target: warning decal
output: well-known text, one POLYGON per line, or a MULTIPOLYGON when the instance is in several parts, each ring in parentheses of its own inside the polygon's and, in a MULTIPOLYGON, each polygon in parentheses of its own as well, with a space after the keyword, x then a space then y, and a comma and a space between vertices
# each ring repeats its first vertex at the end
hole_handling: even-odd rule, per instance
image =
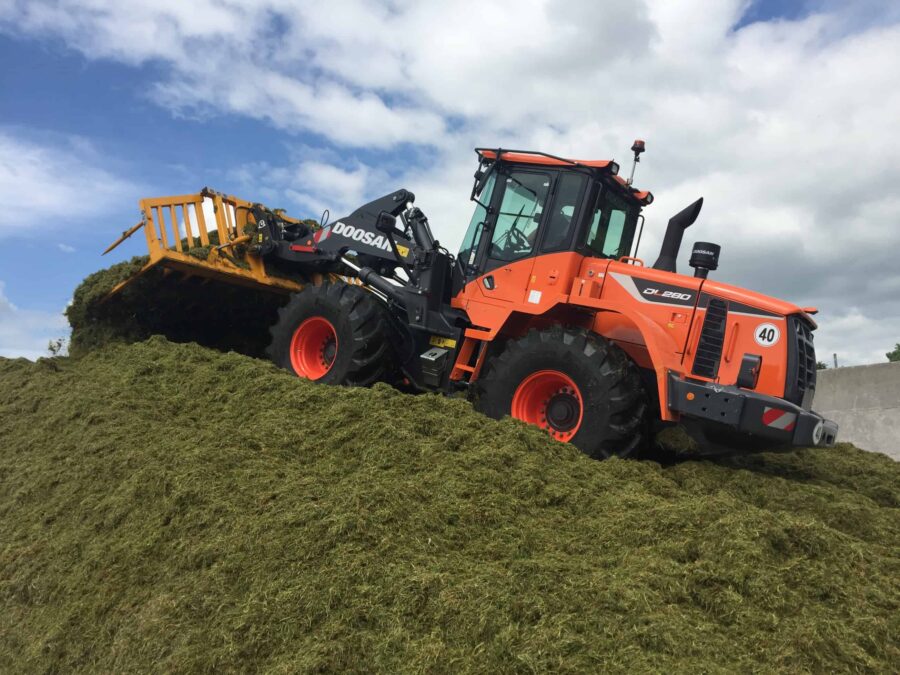
POLYGON ((775 408, 769 407, 765 407, 763 412, 762 421, 765 426, 785 431, 793 431, 797 417, 796 413, 785 411, 775 408))

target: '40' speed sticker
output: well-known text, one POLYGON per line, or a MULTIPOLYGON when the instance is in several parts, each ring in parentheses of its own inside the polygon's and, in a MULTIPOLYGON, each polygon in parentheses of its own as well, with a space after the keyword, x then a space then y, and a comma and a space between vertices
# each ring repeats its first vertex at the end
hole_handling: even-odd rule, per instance
POLYGON ((762 323, 755 330, 754 337, 757 344, 764 347, 769 347, 777 344, 780 338, 780 329, 775 325, 771 323, 762 323))

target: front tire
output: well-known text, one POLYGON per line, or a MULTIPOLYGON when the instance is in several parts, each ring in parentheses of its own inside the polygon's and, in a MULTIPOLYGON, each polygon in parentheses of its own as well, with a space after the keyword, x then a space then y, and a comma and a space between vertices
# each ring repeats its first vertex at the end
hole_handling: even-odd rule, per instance
POLYGON ((602 337, 582 329, 566 329, 556 326, 545 330, 533 329, 525 336, 509 343, 501 354, 493 360, 476 384, 476 407, 486 415, 497 418, 509 415, 540 427, 559 440, 572 443, 586 454, 597 459, 634 456, 647 441, 649 405, 638 368, 619 347, 602 337))
POLYGON ((278 322, 270 329, 273 338, 267 353, 275 364, 302 377, 322 383, 367 386, 377 381, 389 379, 393 366, 393 354, 391 346, 387 310, 377 298, 361 287, 340 282, 326 282, 318 286, 308 285, 292 296, 287 305, 280 309, 278 322))

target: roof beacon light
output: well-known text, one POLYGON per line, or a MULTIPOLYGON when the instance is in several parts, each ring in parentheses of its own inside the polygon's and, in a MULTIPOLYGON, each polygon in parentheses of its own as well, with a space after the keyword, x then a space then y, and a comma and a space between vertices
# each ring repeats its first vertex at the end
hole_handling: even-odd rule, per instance
POLYGON ((635 140, 631 149, 634 154, 634 160, 630 176, 627 181, 627 185, 631 186, 633 182, 636 166, 640 161, 640 154, 645 151, 645 144, 643 140, 638 139, 635 140))

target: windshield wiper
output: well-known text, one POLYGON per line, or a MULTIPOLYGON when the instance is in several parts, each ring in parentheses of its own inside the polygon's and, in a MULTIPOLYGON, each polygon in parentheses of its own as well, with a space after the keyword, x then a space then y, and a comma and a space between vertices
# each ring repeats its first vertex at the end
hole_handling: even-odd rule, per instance
POLYGON ((509 175, 509 179, 515 183, 520 186, 528 192, 534 197, 537 202, 537 193, 533 191, 525 185, 519 181, 511 175, 509 175))
POLYGON ((499 244, 501 240, 502 241, 508 239, 511 235, 512 231, 517 229, 517 223, 523 212, 524 212, 525 204, 523 204, 519 212, 516 216, 511 225, 509 229, 497 243, 499 244))

